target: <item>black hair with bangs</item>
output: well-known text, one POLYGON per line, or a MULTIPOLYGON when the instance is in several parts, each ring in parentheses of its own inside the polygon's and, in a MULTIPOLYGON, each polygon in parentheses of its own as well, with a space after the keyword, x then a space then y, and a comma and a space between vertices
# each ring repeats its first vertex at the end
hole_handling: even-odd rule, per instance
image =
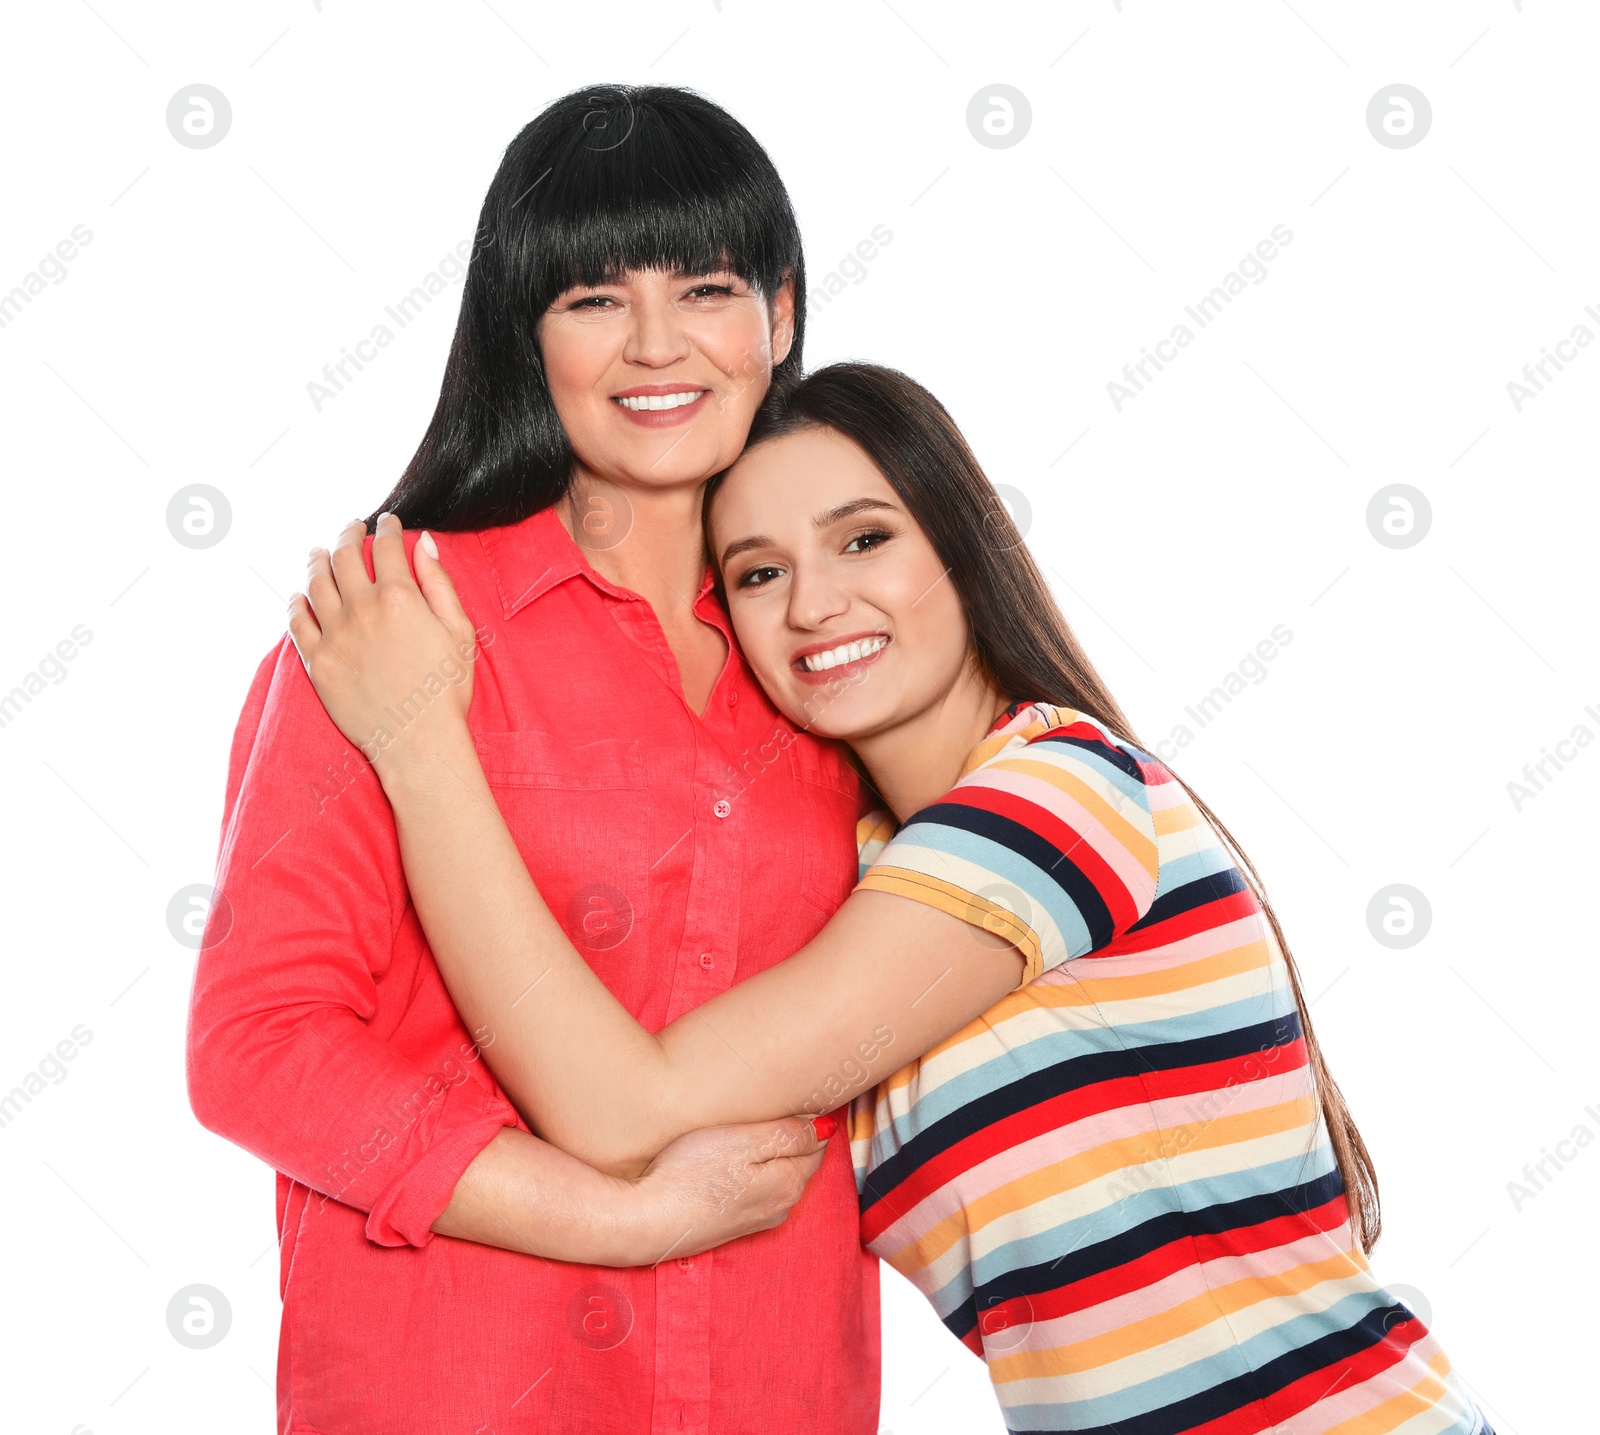
POLYGON ((665 268, 691 274, 728 268, 770 300, 787 277, 794 280, 793 342, 784 360, 775 366, 764 408, 795 383, 802 373, 805 285, 800 234, 787 191, 765 150, 739 121, 697 92, 675 87, 605 85, 574 91, 542 110, 509 144, 485 196, 436 409, 416 452, 392 492, 374 513, 394 512, 406 526, 458 531, 512 524, 558 502, 570 487, 575 457, 551 400, 536 331, 537 322, 559 293, 574 285, 612 282, 626 268, 665 268))

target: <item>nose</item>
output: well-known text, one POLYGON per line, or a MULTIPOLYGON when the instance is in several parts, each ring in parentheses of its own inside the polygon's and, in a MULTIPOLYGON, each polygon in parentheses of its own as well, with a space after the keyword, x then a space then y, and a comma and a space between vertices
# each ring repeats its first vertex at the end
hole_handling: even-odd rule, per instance
POLYGON ((791 566, 789 590, 789 620, 791 627, 801 631, 816 630, 848 611, 851 605, 851 596, 843 584, 827 565, 796 561, 791 566))
POLYGON ((665 293, 650 293, 637 298, 631 311, 633 321, 623 355, 625 361, 653 368, 666 367, 687 357, 692 349, 677 311, 665 293))

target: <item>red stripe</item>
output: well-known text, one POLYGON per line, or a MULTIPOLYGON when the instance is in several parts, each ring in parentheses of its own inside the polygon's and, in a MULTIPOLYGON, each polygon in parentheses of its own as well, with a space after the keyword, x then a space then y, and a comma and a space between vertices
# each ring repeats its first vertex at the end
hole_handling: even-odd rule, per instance
POLYGON ((1325 1202, 1304 1212, 1289 1211, 1253 1226, 1199 1235, 1194 1238, 1195 1258, 1200 1261, 1211 1261, 1261 1253, 1287 1246, 1311 1236, 1337 1230, 1348 1220, 1349 1212, 1346 1196, 1342 1191, 1325 1202))
MULTIPOLYGON (((941 802, 957 801, 976 810, 991 812, 1037 834, 1083 873, 1106 904, 1112 918, 1114 931, 1122 931, 1139 918, 1138 906, 1119 875, 1081 834, 1057 814, 1038 803, 1010 792, 980 784, 955 787, 941 802)), ((1053 877, 1051 869, 1041 869, 1053 877)))
MULTIPOLYGON (((1279 1053, 1270 1075, 1304 1066, 1307 1056, 1302 1038, 1291 1043, 1265 1053, 1253 1052, 1222 1060, 1103 1081, 1066 1091, 987 1125, 930 1157, 891 1189, 893 1208, 903 1213, 983 1161, 1041 1135, 1104 1112, 1159 1099, 1223 1090, 1232 1078, 1239 1085, 1266 1078, 1247 1074, 1249 1064, 1265 1065, 1271 1051, 1279 1053)), ((900 1217, 882 1199, 862 1216, 862 1240, 872 1242, 900 1217)), ((1039 1164, 1048 1164, 1049 1157, 1041 1156, 1039 1164)))
MULTIPOLYGON (((1334 1365, 1310 1373, 1266 1398, 1268 1420, 1261 1428, 1265 1428, 1313 1406, 1336 1390, 1356 1386, 1403 1361, 1409 1349, 1428 1332, 1420 1319, 1399 1320, 1387 1330, 1382 1340, 1334 1365)), ((1403 1387, 1398 1386, 1392 1393, 1398 1395, 1403 1387)))
POLYGON ((987 1307, 985 1313, 1005 1311, 1012 1325, 1030 1319, 1035 1323, 1057 1319, 1149 1287, 1203 1261, 1272 1251, 1318 1232, 1338 1229, 1349 1216, 1343 1194, 1305 1213, 1289 1213, 1249 1227, 1241 1227, 1220 1235, 1182 1236, 1119 1266, 1074 1280, 1052 1289, 987 1307))
POLYGON ((1153 950, 1260 911, 1259 905, 1250 889, 1246 889, 1203 903, 1139 931, 1124 934, 1115 945, 1116 954, 1153 950))

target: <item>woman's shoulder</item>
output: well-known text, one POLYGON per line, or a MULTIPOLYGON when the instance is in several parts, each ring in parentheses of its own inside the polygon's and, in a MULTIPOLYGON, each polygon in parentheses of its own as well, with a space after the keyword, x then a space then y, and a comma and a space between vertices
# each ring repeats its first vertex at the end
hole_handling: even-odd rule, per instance
POLYGON ((1107 723, 1083 710, 1043 701, 1014 704, 998 717, 986 738, 974 749, 962 776, 966 777, 1025 755, 1030 759, 1047 755, 1062 761, 1108 766, 1134 781, 1162 780, 1163 776, 1154 758, 1132 741, 1117 734, 1107 723))
MULTIPOLYGON (((1148 790, 1173 780, 1158 760, 1094 716, 1070 706, 1041 701, 1015 703, 1002 712, 970 755, 954 787, 935 807, 952 802, 964 807, 1000 804, 1011 810, 1016 796, 1026 794, 1035 808, 1048 809, 1066 802, 1080 805, 1087 798, 1128 817, 1141 832, 1150 825, 1150 809, 1157 800, 1148 790)), ((874 863, 901 828, 891 812, 878 807, 861 815, 856 826, 861 873, 874 863)), ((907 820, 925 825, 937 815, 927 807, 907 820)))

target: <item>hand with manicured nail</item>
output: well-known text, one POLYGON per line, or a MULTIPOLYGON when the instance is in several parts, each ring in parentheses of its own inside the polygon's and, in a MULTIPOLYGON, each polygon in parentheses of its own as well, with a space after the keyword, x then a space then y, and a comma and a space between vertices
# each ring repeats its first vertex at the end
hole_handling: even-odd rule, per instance
POLYGON ((399 768, 446 751, 451 743, 470 742, 465 720, 471 697, 477 635, 439 558, 436 542, 426 531, 417 536, 408 565, 404 530, 396 516, 380 514, 371 544, 371 575, 363 555, 364 524, 358 519, 345 527, 331 555, 321 548, 311 550, 307 594, 295 593, 291 599, 289 631, 318 695, 341 732, 365 754, 386 781, 399 768))
POLYGON ((669 1250, 675 1256, 690 1256, 733 1239, 781 1225, 800 1198, 826 1152, 826 1139, 837 1123, 823 1115, 808 1121, 798 1117, 706 1128, 680 1136, 660 1152, 641 1175, 629 1183, 633 1205, 624 1227, 638 1244, 638 1264, 655 1264, 669 1250))

